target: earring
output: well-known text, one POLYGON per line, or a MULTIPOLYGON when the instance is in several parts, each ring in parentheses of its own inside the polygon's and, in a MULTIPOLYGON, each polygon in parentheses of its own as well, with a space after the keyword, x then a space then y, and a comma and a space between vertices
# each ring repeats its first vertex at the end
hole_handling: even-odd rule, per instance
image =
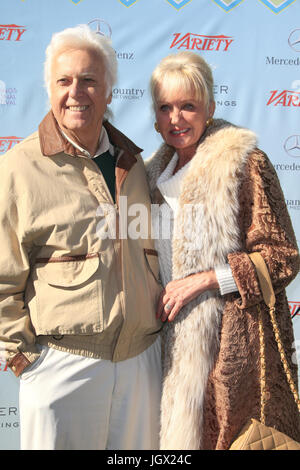
POLYGON ((208 120, 207 118, 206 125, 207 129, 209 127, 213 124, 213 119, 211 116, 208 120))
POLYGON ((154 127, 156 131, 156 132, 160 133, 159 127, 157 122, 154 123, 154 127))

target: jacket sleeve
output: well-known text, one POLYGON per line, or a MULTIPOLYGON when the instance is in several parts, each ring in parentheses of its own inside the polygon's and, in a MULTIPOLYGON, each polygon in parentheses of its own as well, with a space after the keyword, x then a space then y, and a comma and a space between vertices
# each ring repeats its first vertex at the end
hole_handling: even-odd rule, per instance
POLYGON ((35 346, 35 335, 31 325, 28 309, 26 308, 24 300, 24 295, 26 284, 30 270, 29 257, 29 249, 21 219, 22 208, 22 195, 19 199, 19 204, 12 195, 8 182, 9 177, 2 171, 0 186, 0 242, 1 246, 0 267, 0 346, 1 360, 6 360, 16 377, 40 355, 35 346))
POLYGON ((246 308, 258 303, 263 299, 255 269, 248 255, 253 252, 260 252, 268 267, 275 293, 284 289, 296 276, 299 270, 299 255, 295 236, 280 184, 276 172, 268 158, 263 152, 257 150, 249 157, 240 189, 240 208, 239 221, 241 229, 243 251, 230 254, 228 258, 233 275, 241 297, 240 302, 240 308, 246 308))

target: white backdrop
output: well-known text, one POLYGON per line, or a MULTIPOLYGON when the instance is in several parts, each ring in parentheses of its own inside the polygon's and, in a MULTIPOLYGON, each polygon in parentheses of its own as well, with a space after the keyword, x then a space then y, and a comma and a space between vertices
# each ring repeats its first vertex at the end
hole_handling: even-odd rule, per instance
MULTIPOLYGON (((0 9, 0 155, 35 130, 47 111, 47 99, 43 84, 44 51, 53 33, 77 24, 92 22, 90 26, 111 36, 119 64, 119 79, 113 91, 112 109, 114 114, 113 123, 144 149, 143 156, 148 157, 162 141, 154 131, 148 84, 152 70, 162 57, 175 51, 190 49, 202 55, 212 66, 215 79, 216 116, 252 129, 258 134, 261 149, 268 154, 276 169, 281 182, 298 241, 300 240, 300 196, 299 185, 300 163, 300 5, 299 0, 122 0, 1 0, 0 9)), ((0 363, 0 449, 19 449, 18 381, 6 367, 5 363, 0 363)), ((287 288, 295 332, 298 361, 300 357, 300 315, 296 313, 300 305, 299 277, 287 288)))

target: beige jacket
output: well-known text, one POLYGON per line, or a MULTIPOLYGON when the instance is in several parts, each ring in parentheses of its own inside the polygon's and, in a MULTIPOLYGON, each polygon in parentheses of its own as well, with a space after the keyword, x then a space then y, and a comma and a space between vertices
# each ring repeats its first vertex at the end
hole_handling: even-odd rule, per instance
POLYGON ((143 162, 137 147, 109 123, 104 124, 111 142, 118 152, 116 171, 116 204, 114 204, 104 179, 95 162, 79 153, 61 134, 51 111, 40 124, 39 130, 0 158, 0 243, 1 247, 0 268, 0 347, 9 365, 17 376, 39 356, 36 343, 91 357, 99 357, 114 361, 121 361, 139 354, 154 342, 161 326, 155 317, 155 307, 161 287, 158 281, 158 260, 150 236, 150 202, 143 162), (127 228, 134 223, 135 217, 128 215, 129 209, 135 203, 143 204, 149 216, 148 232, 136 240, 127 236, 127 228), (108 232, 108 222, 116 221, 117 230, 108 232))

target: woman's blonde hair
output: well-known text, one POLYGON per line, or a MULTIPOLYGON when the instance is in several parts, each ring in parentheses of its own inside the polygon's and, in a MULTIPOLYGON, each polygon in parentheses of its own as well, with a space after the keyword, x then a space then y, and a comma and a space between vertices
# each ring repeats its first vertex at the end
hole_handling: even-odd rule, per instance
POLYGON ((188 93, 192 92, 198 101, 203 101, 208 109, 210 104, 214 102, 213 85, 213 75, 210 67, 202 57, 197 54, 190 51, 184 51, 176 54, 172 54, 162 59, 153 72, 150 81, 150 89, 154 107, 155 109, 160 96, 160 91, 163 87, 169 91, 175 91, 179 90, 188 93))

